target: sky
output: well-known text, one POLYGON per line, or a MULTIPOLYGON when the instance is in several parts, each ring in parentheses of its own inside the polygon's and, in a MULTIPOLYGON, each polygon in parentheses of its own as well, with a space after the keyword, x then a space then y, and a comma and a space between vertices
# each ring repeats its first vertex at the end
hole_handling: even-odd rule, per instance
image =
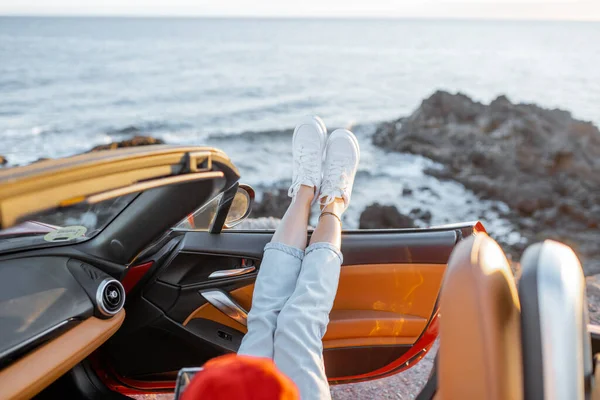
POLYGON ((600 21, 600 0, 407 0, 82 0, 0 0, 0 15, 97 15, 120 16, 195 16, 278 17, 354 17, 429 18, 504 19, 562 20, 587 20, 600 21))

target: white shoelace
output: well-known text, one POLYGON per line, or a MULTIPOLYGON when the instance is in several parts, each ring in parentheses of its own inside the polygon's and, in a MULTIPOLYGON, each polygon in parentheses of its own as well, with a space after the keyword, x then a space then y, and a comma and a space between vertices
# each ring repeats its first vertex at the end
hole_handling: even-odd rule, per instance
POLYGON ((296 178, 290 187, 288 193, 289 196, 293 198, 298 191, 301 185, 308 182, 312 183, 315 188, 319 185, 315 180, 315 176, 320 173, 319 169, 321 161, 316 156, 321 153, 317 150, 309 148, 303 145, 301 145, 298 150, 298 154, 295 158, 297 174, 296 178))
POLYGON ((334 202, 336 198, 342 198, 345 202, 344 196, 347 192, 348 188, 349 178, 347 172, 348 166, 351 162, 351 160, 346 158, 336 160, 332 160, 331 164, 327 169, 327 173, 321 185, 321 196, 320 203, 323 208, 334 202))

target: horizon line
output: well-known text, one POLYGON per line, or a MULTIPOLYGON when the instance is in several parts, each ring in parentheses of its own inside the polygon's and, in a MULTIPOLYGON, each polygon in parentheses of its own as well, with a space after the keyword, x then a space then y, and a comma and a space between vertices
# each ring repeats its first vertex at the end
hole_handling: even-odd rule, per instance
POLYGON ((379 16, 364 16, 346 15, 334 16, 298 15, 294 16, 290 15, 221 15, 217 14, 213 15, 166 14, 111 14, 107 13, 91 14, 72 14, 48 13, 44 14, 28 13, 4 13, 0 12, 0 18, 101 18, 111 18, 162 19, 265 19, 300 20, 304 19, 325 20, 402 20, 425 21, 470 21, 507 22, 575 22, 596 23, 600 22, 600 18, 596 19, 577 19, 531 18, 475 17, 437 16, 387 16, 383 15, 379 16))

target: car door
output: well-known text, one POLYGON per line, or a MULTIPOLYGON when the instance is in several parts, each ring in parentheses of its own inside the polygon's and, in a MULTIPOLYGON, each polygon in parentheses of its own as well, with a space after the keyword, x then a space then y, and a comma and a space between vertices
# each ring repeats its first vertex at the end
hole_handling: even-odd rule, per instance
MULTIPOLYGON (((103 355, 97 358, 94 365, 110 388, 126 393, 141 393, 172 390, 179 368, 201 365, 210 358, 237 351, 246 330, 246 315, 251 306, 254 284, 260 267, 263 248, 271 239, 274 231, 247 231, 225 230, 218 234, 192 229, 184 224, 173 230, 129 271, 124 280, 131 276, 128 312, 135 317, 126 321, 122 329, 112 338, 103 355)), ((437 337, 438 295, 449 255, 458 241, 467 236, 484 230, 480 223, 467 223, 430 229, 350 231, 343 232, 342 247, 344 258, 338 291, 323 342, 326 373, 331 383, 349 383, 385 377, 411 367, 425 355, 437 337)))

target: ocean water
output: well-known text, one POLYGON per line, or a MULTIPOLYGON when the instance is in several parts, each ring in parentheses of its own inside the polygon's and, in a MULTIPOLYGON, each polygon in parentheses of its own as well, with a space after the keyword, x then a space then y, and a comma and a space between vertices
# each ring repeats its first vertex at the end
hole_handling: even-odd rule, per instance
POLYGON ((404 213, 417 206, 431 210, 434 224, 482 217, 496 234, 519 241, 518 235, 492 211, 490 202, 481 201, 463 187, 451 182, 440 182, 422 173, 424 167, 436 167, 431 161, 415 156, 385 153, 369 144, 376 123, 409 114, 423 99, 438 89, 463 92, 485 103, 504 93, 512 100, 568 109, 577 117, 600 125, 600 23, 412 20, 190 19, 126 18, 0 18, 0 154, 7 156, 12 165, 27 163, 42 157, 61 157, 84 151, 95 145, 125 138, 133 126, 141 134, 158 136, 173 144, 208 144, 225 149, 241 169, 244 180, 260 189, 286 185, 291 175, 290 129, 302 115, 319 114, 330 127, 354 127, 362 149, 362 160, 347 226, 356 227, 361 209, 375 201, 397 205, 404 213), (401 197, 403 187, 413 188, 413 197, 401 197))

